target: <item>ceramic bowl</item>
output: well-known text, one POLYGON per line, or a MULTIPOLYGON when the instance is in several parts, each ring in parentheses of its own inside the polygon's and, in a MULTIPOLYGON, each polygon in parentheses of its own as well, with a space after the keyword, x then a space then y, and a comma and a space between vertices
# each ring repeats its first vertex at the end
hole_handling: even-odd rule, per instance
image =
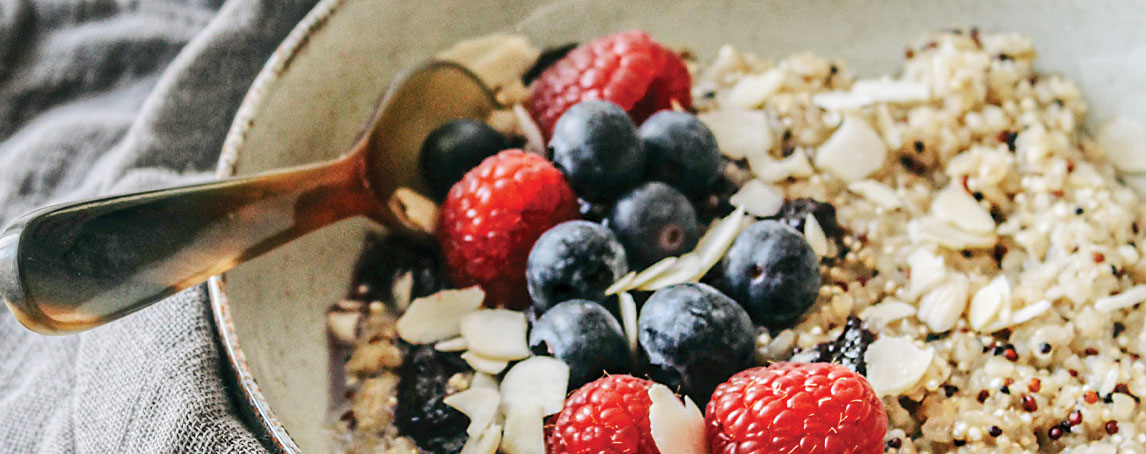
MULTIPOLYGON (((219 168, 220 176, 245 174, 332 158, 350 147, 366 120, 371 107, 396 73, 463 39, 500 31, 520 32, 542 46, 581 41, 614 31, 640 27, 668 44, 686 44, 705 59, 726 43, 773 58, 806 50, 846 60, 859 76, 893 72, 902 65, 904 44, 929 30, 974 25, 986 30, 1014 30, 1034 37, 1040 70, 1063 73, 1078 82, 1091 108, 1089 128, 1118 113, 1146 121, 1146 27, 1146 3, 1121 1, 1027 0, 1004 2, 981 0, 959 2, 898 0, 728 1, 563 0, 545 3, 523 0, 489 0, 404 2, 384 0, 324 0, 299 24, 266 65, 244 101, 226 141, 219 168)), ((326 430, 331 372, 324 319, 325 309, 346 294, 353 265, 366 232, 376 226, 356 218, 334 225, 257 259, 210 281, 211 296, 222 344, 238 377, 237 392, 272 445, 286 452, 331 453, 333 444, 326 430)))

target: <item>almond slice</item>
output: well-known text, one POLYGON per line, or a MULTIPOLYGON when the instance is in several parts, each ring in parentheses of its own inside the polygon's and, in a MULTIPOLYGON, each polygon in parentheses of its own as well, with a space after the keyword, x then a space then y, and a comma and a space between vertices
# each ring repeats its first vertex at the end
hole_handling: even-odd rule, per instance
POLYGON ((661 454, 703 454, 709 451, 706 441, 704 416, 694 402, 686 396, 683 403, 667 386, 660 384, 650 386, 648 392, 651 402, 649 413, 650 432, 655 445, 661 454))
POLYGON ((606 296, 617 294, 619 292, 629 289, 633 287, 632 283, 639 274, 635 271, 630 271, 608 287, 605 292, 606 296))
POLYGON ((662 274, 673 266, 678 261, 678 257, 667 257, 650 266, 637 274, 629 284, 627 290, 634 288, 638 288, 653 279, 662 274))
POLYGON ((484 299, 484 293, 480 287, 475 286, 458 290, 444 290, 428 296, 416 299, 396 323, 396 330, 401 338, 412 344, 426 344, 458 336, 461 332, 461 319, 467 314, 479 309, 484 299))
POLYGON ((917 312, 915 306, 891 298, 887 298, 882 302, 869 307, 860 312, 859 317, 865 321, 877 327, 887 326, 890 322, 914 315, 917 312))
POLYGON ((846 113, 841 125, 818 149, 813 161, 816 167, 827 171, 844 181, 854 181, 863 179, 882 167, 888 154, 888 148, 878 133, 861 117, 846 113))
POLYGON ((479 372, 475 372, 471 380, 469 388, 491 388, 496 390, 499 389, 499 384, 496 378, 490 374, 479 372))
POLYGON ((502 407, 509 411, 516 407, 538 408, 542 414, 538 418, 558 413, 563 408, 569 377, 569 367, 561 360, 545 356, 535 356, 518 363, 507 372, 500 385, 502 407))
POLYGON ((917 317, 928 326, 933 333, 939 333, 947 331, 953 328, 966 308, 969 296, 969 282, 962 274, 955 274, 951 279, 928 292, 920 299, 917 317))
POLYGON ((855 181, 848 184, 848 190, 881 207, 887 209, 896 209, 902 207, 902 202, 895 190, 884 184, 874 180, 866 179, 868 180, 855 181))
POLYGON ((486 358, 501 360, 515 360, 528 357, 530 353, 526 336, 528 326, 525 316, 522 312, 503 309, 487 309, 471 312, 462 318, 460 324, 460 331, 468 346, 469 350, 486 358))
POLYGON ((434 346, 434 349, 441 352, 460 352, 468 349, 468 345, 465 339, 461 337, 457 337, 437 342, 434 346))
POLYGON ((828 251, 827 237, 819 223, 813 215, 810 213, 805 216, 804 237, 818 257, 824 257, 828 251))
POLYGON ((915 345, 908 337, 882 336, 869 346, 865 354, 868 371, 867 378, 873 389, 880 396, 892 396, 908 391, 920 381, 930 366, 935 353, 930 347, 922 348, 915 345))
POLYGON ((499 409, 500 395, 496 389, 480 387, 476 388, 472 387, 466 390, 445 397, 442 402, 469 417, 470 423, 467 429, 467 433, 471 438, 480 433, 492 424, 499 409))
POLYGON ((460 454, 496 454, 502 435, 502 427, 494 423, 476 436, 470 436, 460 452, 460 454))
POLYGON ((1011 286, 1005 275, 999 275, 986 285, 977 291, 972 299, 968 313, 968 320, 972 328, 982 331, 996 320, 1002 320, 999 316, 1004 305, 1010 306, 1011 286))
POLYGON ((732 159, 741 159, 751 156, 765 154, 772 146, 774 140, 768 124, 767 118, 763 111, 728 109, 700 113, 698 117, 714 134, 721 152, 732 159))
POLYGON ((484 357, 472 351, 467 351, 461 355, 462 359, 466 361, 475 371, 493 375, 497 375, 508 366, 508 361, 484 357))
POLYGON ((936 196, 931 206, 932 214, 956 227, 971 233, 980 234, 992 234, 996 226, 994 221, 989 212, 980 205, 973 197, 960 187, 950 185, 936 196))
POLYGON ((509 407, 506 414, 505 426, 500 445, 501 451, 507 454, 545 454, 544 420, 540 409, 535 406, 522 405, 524 406, 509 407))
POLYGON ((620 309, 623 329, 629 344, 630 352, 634 354, 638 352, 638 310, 634 299, 628 292, 622 292, 619 296, 620 309))
POLYGON ((776 188, 758 179, 753 179, 744 184, 736 193, 731 196, 729 203, 733 206, 744 209, 748 213, 758 217, 768 217, 778 213, 784 202, 783 194, 776 188))

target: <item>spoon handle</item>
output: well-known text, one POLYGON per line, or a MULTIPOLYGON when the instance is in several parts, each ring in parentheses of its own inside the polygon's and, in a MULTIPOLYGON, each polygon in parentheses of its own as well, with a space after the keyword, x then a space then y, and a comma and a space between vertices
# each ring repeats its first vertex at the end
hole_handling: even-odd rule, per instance
POLYGON ((126 315, 316 229, 351 216, 372 212, 377 205, 364 182, 361 155, 356 153, 336 161, 254 176, 52 206, 25 215, 7 228, 0 238, 0 295, 23 325, 37 332, 59 334, 87 329, 126 315))

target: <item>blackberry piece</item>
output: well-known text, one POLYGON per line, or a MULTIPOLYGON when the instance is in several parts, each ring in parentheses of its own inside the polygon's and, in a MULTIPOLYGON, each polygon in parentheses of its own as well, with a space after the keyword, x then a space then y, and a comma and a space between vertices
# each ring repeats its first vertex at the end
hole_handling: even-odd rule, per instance
POLYGON ((449 378, 455 374, 471 370, 458 353, 439 352, 430 345, 409 345, 403 366, 399 369, 399 382, 397 388, 397 404, 393 421, 400 434, 412 438, 423 453, 431 454, 451 454, 459 452, 468 438, 466 431, 470 418, 443 403, 449 378))
POLYGON ((803 232, 805 219, 809 213, 813 215, 828 238, 834 241, 840 241, 845 231, 837 220, 835 207, 830 204, 807 198, 800 198, 787 201, 781 208, 780 212, 768 219, 779 221, 792 227, 799 232, 803 232))
POLYGON ((444 199, 452 186, 460 180, 471 169, 481 163, 484 159, 510 147, 510 141, 498 131, 482 122, 470 119, 457 119, 444 124, 431 132, 423 142, 420 153, 420 165, 424 179, 432 196, 440 201, 444 199))
POLYGON ((605 290, 628 271, 625 250, 610 230, 594 222, 575 220, 558 224, 542 234, 534 244, 529 254, 525 271, 528 289, 537 313, 542 314, 557 304, 574 299, 583 299, 603 304, 606 299, 605 290))
POLYGON ((435 245, 419 243, 393 236, 372 235, 368 236, 355 268, 353 282, 349 298, 356 300, 393 302, 392 288, 395 280, 408 272, 412 274, 413 281, 411 298, 416 298, 426 296, 448 287, 448 282, 441 264, 440 254, 435 245))
POLYGON ((744 307, 755 322, 771 327, 779 327, 789 325, 801 316, 816 301, 821 283, 819 261, 815 253, 802 235, 791 227, 776 221, 758 221, 736 237, 722 261, 722 281, 721 289, 744 307))
POLYGON ((652 379, 690 397, 699 405, 705 405, 716 387, 734 374, 749 367, 754 349, 754 329, 748 315, 740 305, 714 288, 705 284, 691 283, 672 286, 657 291, 643 304, 638 321, 638 339, 646 358, 647 372, 652 379))
POLYGON ((581 198, 593 201, 604 201, 613 200, 640 181, 645 170, 646 156, 633 121, 622 107, 607 101, 591 100, 579 103, 568 109, 557 121, 549 144, 554 165, 563 172, 570 185, 581 198))
POLYGON ((556 305, 538 319, 532 327, 529 338, 531 350, 538 355, 549 355, 562 360, 570 367, 569 389, 574 390, 591 381, 598 379, 604 374, 620 374, 629 372, 630 358, 628 342, 617 319, 598 303, 585 300, 571 300, 556 305))
POLYGON ((864 356, 868 347, 875 339, 875 334, 866 328, 863 322, 859 317, 851 316, 847 321, 841 334, 833 341, 821 343, 812 348, 795 355, 790 360, 794 362, 822 362, 842 364, 855 372, 866 376, 866 364, 864 356))

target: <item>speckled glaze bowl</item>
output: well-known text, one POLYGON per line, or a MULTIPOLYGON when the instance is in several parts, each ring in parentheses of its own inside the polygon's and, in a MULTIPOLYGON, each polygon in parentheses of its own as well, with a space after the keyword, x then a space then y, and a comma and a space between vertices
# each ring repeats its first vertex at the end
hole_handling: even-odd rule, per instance
MULTIPOLYGON (((889 0, 723 1, 564 0, 543 3, 523 0, 484 0, 425 2, 403 2, 388 0, 324 0, 301 22, 271 58, 248 93, 227 138, 219 165, 219 176, 240 175, 333 158, 355 142, 373 104, 398 72, 463 39, 502 30, 523 33, 542 46, 584 40, 621 29, 642 28, 669 45, 686 44, 705 59, 726 43, 773 58, 805 50, 846 60, 860 76, 894 71, 902 63, 904 44, 928 30, 973 25, 988 30, 1014 30, 1034 37, 1041 70, 1063 73, 1079 83, 1091 108, 1090 127, 1118 113, 1146 121, 1146 27, 1146 3, 1118 1, 1042 0, 994 1, 889 0)), ((210 293, 221 342, 236 376, 235 393, 271 446, 286 452, 328 453, 334 450, 326 426, 330 392, 330 366, 324 316, 326 308, 346 294, 354 262, 367 230, 379 228, 360 218, 334 225, 210 280, 210 293)))

